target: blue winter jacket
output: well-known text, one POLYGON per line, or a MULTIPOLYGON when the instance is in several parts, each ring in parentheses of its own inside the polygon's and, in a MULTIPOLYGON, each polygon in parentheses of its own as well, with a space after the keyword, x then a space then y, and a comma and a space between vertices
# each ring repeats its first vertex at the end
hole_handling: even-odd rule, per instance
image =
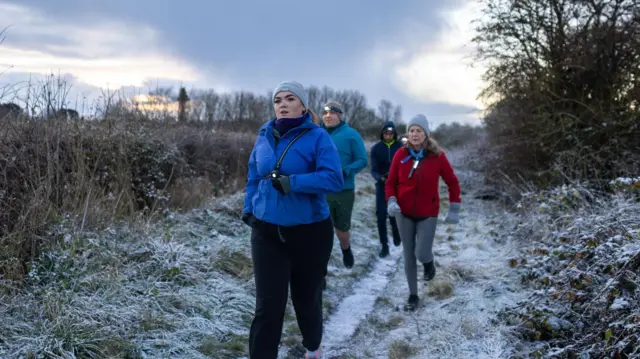
POLYGON ((381 129, 380 136, 381 141, 374 145, 371 150, 371 173, 376 181, 380 181, 382 175, 388 174, 393 157, 398 149, 402 148, 402 142, 398 140, 396 128, 393 121, 386 121, 381 129), (391 127, 394 133, 394 139, 392 143, 388 144, 384 142, 383 135, 384 129, 391 127))
POLYGON ((246 185, 243 213, 251 213, 260 220, 277 225, 286 226, 314 223, 328 218, 329 211, 325 196, 325 192, 339 192, 344 185, 338 152, 327 132, 312 122, 308 115, 302 124, 286 132, 277 142, 273 132, 274 118, 261 127, 249 160, 248 169, 248 181, 246 185), (285 195, 280 194, 272 185, 270 179, 266 178, 275 167, 278 158, 290 141, 306 128, 312 129, 304 134, 290 147, 281 164, 280 173, 289 176, 291 191, 285 195))
POLYGON ((328 128, 323 125, 331 137, 338 150, 342 167, 344 174, 344 185, 343 190, 355 189, 355 175, 368 166, 368 155, 362 138, 359 133, 342 120, 336 127, 328 128))

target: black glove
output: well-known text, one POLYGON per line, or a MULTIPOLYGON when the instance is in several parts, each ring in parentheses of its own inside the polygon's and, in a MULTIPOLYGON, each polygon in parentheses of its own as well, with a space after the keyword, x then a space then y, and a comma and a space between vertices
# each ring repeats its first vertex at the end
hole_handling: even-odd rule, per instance
POLYGON ((387 180, 388 176, 389 175, 385 174, 380 177, 380 181, 384 183, 387 180))
POLYGON ((272 177, 271 180, 272 186, 279 192, 283 195, 284 195, 288 194, 291 190, 290 181, 288 176, 285 176, 281 175, 277 177, 272 177))
POLYGON ((252 213, 248 212, 249 213, 244 213, 242 216, 242 221, 247 225, 250 227, 253 227, 255 223, 256 218, 255 217, 252 213))

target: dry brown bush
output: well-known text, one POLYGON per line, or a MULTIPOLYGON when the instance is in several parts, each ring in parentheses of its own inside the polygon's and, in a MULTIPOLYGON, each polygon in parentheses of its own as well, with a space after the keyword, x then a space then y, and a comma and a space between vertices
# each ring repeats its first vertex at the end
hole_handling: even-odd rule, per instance
POLYGON ((212 195, 219 195, 242 188, 246 174, 246 165, 255 137, 243 134, 213 133, 196 124, 182 123, 171 124, 128 118, 88 121, 79 119, 65 120, 36 120, 22 117, 4 119, 0 136, 0 275, 5 279, 19 279, 25 275, 29 261, 38 254, 43 243, 53 239, 45 235, 50 227, 65 218, 73 220, 79 230, 107 224, 114 219, 126 219, 141 213, 149 215, 163 209, 186 210, 199 205, 212 195))

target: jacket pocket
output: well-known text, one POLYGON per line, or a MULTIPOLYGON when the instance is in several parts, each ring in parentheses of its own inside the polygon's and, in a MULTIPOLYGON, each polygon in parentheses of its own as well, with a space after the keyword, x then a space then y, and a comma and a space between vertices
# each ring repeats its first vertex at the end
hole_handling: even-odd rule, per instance
POLYGON ((258 188, 252 199, 253 212, 255 216, 259 218, 263 218, 267 210, 268 206, 267 202, 269 201, 269 194, 271 190, 271 185, 270 181, 262 179, 259 183, 258 188))

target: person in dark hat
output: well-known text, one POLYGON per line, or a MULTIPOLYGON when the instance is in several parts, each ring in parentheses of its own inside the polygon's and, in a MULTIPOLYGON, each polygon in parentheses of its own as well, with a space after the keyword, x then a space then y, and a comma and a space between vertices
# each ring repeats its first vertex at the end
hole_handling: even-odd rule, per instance
POLYGON ((396 128, 393 121, 386 121, 382 127, 380 135, 380 141, 375 144, 371 150, 371 174, 376 182, 375 186, 376 190, 376 211, 378 232, 381 245, 379 256, 383 258, 389 255, 389 244, 387 230, 387 218, 391 225, 393 237, 393 242, 395 246, 399 246, 401 242, 401 238, 398 229, 397 223, 395 218, 388 215, 387 210, 387 205, 385 197, 385 185, 392 160, 397 150, 401 148, 403 144, 398 139, 396 128))

